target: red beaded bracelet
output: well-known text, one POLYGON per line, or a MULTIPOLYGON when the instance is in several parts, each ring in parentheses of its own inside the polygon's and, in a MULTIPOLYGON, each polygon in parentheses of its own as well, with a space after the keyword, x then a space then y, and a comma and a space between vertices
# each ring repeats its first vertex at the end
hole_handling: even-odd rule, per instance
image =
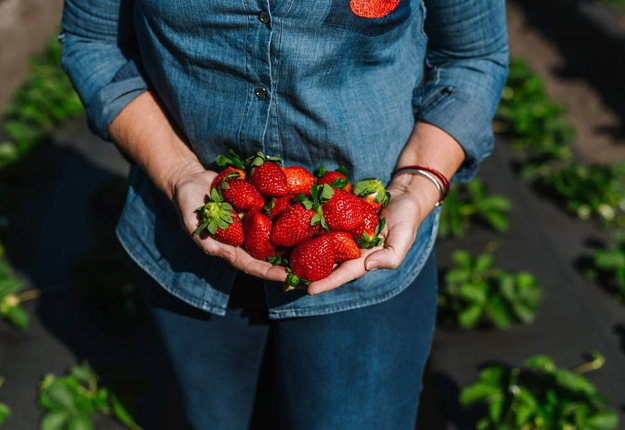
POLYGON ((431 180, 436 186, 440 194, 440 198, 436 205, 437 206, 442 205, 445 199, 449 193, 450 187, 449 181, 442 173, 435 169, 429 167, 418 165, 411 165, 399 168, 394 171, 392 175, 393 178, 399 174, 404 173, 414 173, 419 174, 431 180))

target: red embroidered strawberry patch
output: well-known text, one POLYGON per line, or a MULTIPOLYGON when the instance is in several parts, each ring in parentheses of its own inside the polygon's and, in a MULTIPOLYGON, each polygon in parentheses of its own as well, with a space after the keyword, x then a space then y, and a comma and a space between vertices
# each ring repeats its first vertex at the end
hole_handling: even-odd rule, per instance
POLYGON ((350 0, 350 9, 355 15, 366 18, 380 18, 388 14, 394 10, 398 4, 400 0, 350 0))

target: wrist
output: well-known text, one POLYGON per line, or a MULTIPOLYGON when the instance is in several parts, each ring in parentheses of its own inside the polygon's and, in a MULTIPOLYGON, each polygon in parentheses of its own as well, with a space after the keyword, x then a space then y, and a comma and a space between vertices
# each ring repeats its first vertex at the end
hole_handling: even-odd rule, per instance
POLYGON ((160 182, 160 187, 169 200, 173 200, 175 196, 177 187, 186 180, 184 179, 207 171, 198 159, 182 160, 174 167, 170 169, 160 182))
POLYGON ((388 189, 392 196, 396 193, 404 193, 417 202, 417 203, 424 215, 427 215, 431 210, 435 208, 440 199, 440 195, 439 191, 433 183, 428 179, 417 174, 409 173, 404 173, 393 178, 387 189, 388 189))

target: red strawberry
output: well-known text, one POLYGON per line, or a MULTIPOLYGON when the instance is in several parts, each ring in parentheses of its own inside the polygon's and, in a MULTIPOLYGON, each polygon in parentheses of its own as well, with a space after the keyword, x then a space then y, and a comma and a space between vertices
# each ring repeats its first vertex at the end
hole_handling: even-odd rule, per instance
POLYGON ((339 189, 335 189, 334 195, 323 207, 323 214, 328 226, 330 230, 337 231, 351 231, 363 222, 365 213, 363 207, 371 208, 358 197, 348 192, 339 189))
POLYGON ((236 178, 245 180, 246 176, 245 171, 231 167, 228 168, 219 173, 217 177, 213 181, 211 185, 211 189, 217 188, 224 178, 232 173, 236 173, 239 175, 237 176, 230 175, 231 178, 236 178))
POLYGON ((331 186, 336 189, 342 189, 348 192, 352 191, 351 190, 351 185, 348 176, 348 172, 346 166, 341 166, 335 171, 328 171, 323 166, 317 169, 316 173, 319 178, 318 183, 320 185, 327 184, 331 186))
POLYGON ((236 210, 244 212, 252 210, 261 210, 264 206, 264 200, 256 188, 250 183, 242 179, 238 179, 237 177, 230 177, 230 175, 237 175, 236 171, 223 178, 219 186, 219 190, 220 190, 224 200, 232 205, 236 210))
POLYGON ((288 189, 289 194, 293 194, 302 193, 306 195, 310 194, 310 190, 316 180, 315 176, 311 172, 300 166, 282 167, 287 177, 288 189))
POLYGON ((329 235, 324 235, 307 240, 295 247, 291 253, 289 261, 290 269, 291 273, 289 273, 286 280, 289 285, 294 286, 301 284, 306 285, 313 281, 317 281, 326 277, 332 272, 334 265, 334 258, 335 254, 333 238, 329 235))
POLYGON ((258 211, 254 210, 247 213, 243 226, 244 232, 244 239, 245 247, 249 254, 253 257, 260 260, 275 256, 277 253, 275 246, 271 243, 270 238, 272 226, 272 220, 267 216, 258 211))
POLYGON ((262 195, 268 197, 278 197, 286 195, 289 189, 286 175, 278 164, 281 160, 277 157, 265 157, 263 153, 258 152, 257 155, 248 159, 248 163, 252 166, 251 169, 250 180, 262 195))
POLYGON ((362 198, 376 210, 378 210, 382 207, 384 207, 389 203, 391 196, 385 189, 383 184, 380 180, 373 178, 369 178, 357 182, 354 186, 353 193, 362 198))
POLYGON ((213 200, 195 210, 200 213, 201 220, 200 224, 193 234, 198 235, 206 229, 211 237, 223 243, 235 246, 239 246, 243 244, 244 240, 243 227, 240 218, 229 203, 223 202, 222 197, 216 190, 212 190, 211 195, 213 200))
POLYGON ((314 224, 312 222, 313 217, 318 216, 317 211, 311 209, 307 209, 301 204, 297 204, 291 206, 282 212, 275 221, 273 229, 271 233, 271 240, 275 245, 284 246, 294 246, 314 236, 318 231, 320 226, 318 222, 314 224))
POLYGON ((351 234, 347 232, 330 232, 326 234, 333 238, 335 251, 334 262, 339 263, 350 260, 355 259, 360 257, 361 253, 360 249, 351 234))
POLYGON ((271 237, 272 242, 276 245, 283 246, 294 246, 315 235, 321 226, 327 230, 328 227, 323 216, 321 205, 329 200, 334 193, 333 189, 326 184, 322 187, 314 186, 311 189, 311 200, 301 193, 296 195, 294 199, 296 203, 282 212, 275 221, 271 237))
POLYGON ((364 213, 363 223, 361 224, 351 231, 359 246, 363 248, 369 248, 383 244, 383 238, 378 236, 384 227, 385 223, 385 218, 380 219, 375 210, 365 203, 363 211, 364 213))
POLYGON ((273 199, 270 203, 265 206, 265 211, 270 218, 275 218, 292 204, 292 200, 294 195, 291 194, 273 199))

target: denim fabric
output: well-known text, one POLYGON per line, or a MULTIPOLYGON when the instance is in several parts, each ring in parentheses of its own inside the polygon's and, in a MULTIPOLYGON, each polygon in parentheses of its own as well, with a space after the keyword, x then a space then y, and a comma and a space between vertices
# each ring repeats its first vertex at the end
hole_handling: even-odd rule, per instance
MULTIPOLYGON (((282 157, 286 165, 298 164, 310 169, 322 165, 331 168, 343 163, 350 169, 353 181, 373 176, 387 182, 417 119, 435 124, 453 136, 465 150, 466 160, 453 179, 464 181, 473 178, 480 161, 492 151, 493 138, 491 123, 507 73, 507 38, 504 0, 401 0, 395 10, 382 18, 362 18, 351 13, 348 0, 321 0, 317 2, 256 0, 210 0, 66 0, 62 26, 64 46, 62 62, 87 109, 89 124, 101 137, 108 138, 108 125, 129 102, 148 88, 159 97, 177 128, 207 168, 214 168, 215 156, 231 147, 243 155, 260 151, 282 157), (256 96, 258 86, 266 90, 265 98, 256 96), (259 20, 260 11, 268 14, 269 22, 259 20)), ((127 200, 116 234, 131 256, 167 290, 193 305, 223 316, 236 272, 219 260, 206 257, 180 229, 173 208, 139 169, 133 166, 127 200)), ((434 243, 438 213, 436 209, 420 228, 418 237, 404 262, 396 271, 375 271, 341 288, 311 298, 301 293, 283 293, 280 287, 266 285, 272 318, 325 314, 381 302, 399 293, 416 278, 434 243)))
POLYGON ((190 428, 230 430, 253 429, 340 430, 366 430, 371 429, 414 430, 424 369, 430 350, 435 321, 437 291, 435 253, 432 251, 419 276, 398 296, 377 305, 329 315, 268 321, 261 282, 248 277, 237 278, 226 315, 222 317, 199 311, 166 292, 139 269, 140 288, 162 338, 180 389, 184 413, 190 428))

